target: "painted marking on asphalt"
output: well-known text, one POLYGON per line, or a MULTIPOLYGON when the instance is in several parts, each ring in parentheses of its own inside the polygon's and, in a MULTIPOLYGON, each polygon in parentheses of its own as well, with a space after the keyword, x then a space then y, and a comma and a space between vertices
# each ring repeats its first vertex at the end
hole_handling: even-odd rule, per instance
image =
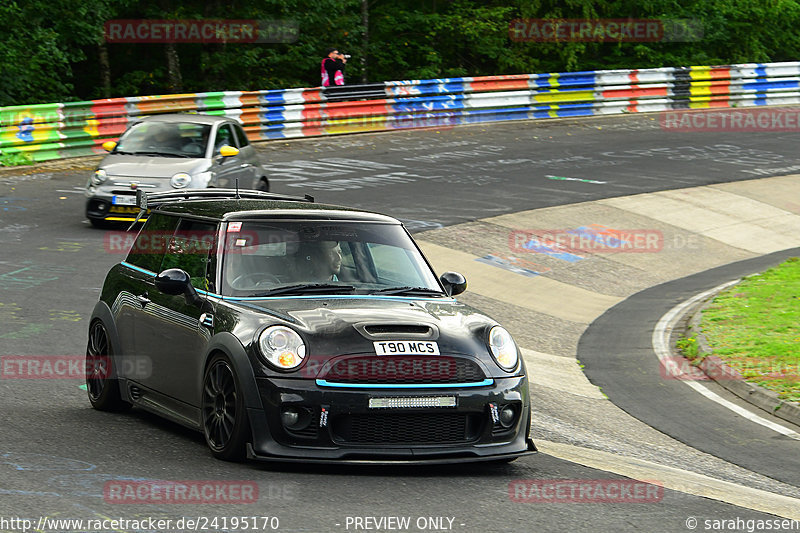
POLYGON ((800 500, 791 497, 712 478, 701 474, 640 459, 622 456, 613 453, 566 444, 536 439, 536 445, 541 453, 596 469, 643 481, 657 480, 667 489, 724 502, 741 507, 795 520, 800 520, 800 500))
POLYGON ((522 275, 529 277, 533 277, 551 271, 550 267, 545 267, 529 261, 512 256, 500 254, 489 254, 483 257, 474 260, 522 275))
POLYGON ((546 178, 551 180, 568 181, 574 181, 586 183, 597 184, 605 184, 608 182, 583 178, 567 177, 558 176, 552 175, 545 175, 546 178))
MULTIPOLYGON (((674 307, 661 318, 653 331, 652 338, 652 346, 662 365, 666 365, 672 356, 669 341, 672 330, 686 309, 700 301, 738 282, 738 279, 720 285, 716 287, 696 295, 674 307)), ((723 398, 697 382, 687 380, 682 382, 704 396, 754 423, 761 425, 793 439, 800 440, 800 434, 779 424, 766 419, 723 398)))

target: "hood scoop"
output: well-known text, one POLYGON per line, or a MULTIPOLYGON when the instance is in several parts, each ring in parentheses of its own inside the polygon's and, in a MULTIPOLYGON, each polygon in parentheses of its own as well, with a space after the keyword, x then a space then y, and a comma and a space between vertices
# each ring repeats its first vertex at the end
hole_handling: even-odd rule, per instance
POLYGON ((369 339, 420 339, 435 340, 439 335, 438 329, 432 326, 424 324, 387 324, 361 323, 354 326, 362 335, 369 339))

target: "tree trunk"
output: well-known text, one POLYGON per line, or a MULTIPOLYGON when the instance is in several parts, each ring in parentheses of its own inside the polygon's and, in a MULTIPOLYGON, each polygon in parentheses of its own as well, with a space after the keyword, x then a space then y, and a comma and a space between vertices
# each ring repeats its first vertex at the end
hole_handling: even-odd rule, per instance
POLYGON ((361 82, 364 84, 368 83, 368 63, 367 59, 369 39, 369 13, 368 0, 362 0, 361 8, 362 14, 363 36, 362 43, 361 58, 360 58, 362 69, 361 82))
POLYGON ((100 85, 102 89, 102 94, 103 98, 111 98, 111 83, 110 66, 107 47, 104 41, 98 45, 98 62, 100 73, 100 85))
POLYGON ((168 85, 171 92, 176 93, 182 92, 182 78, 180 70, 180 62, 175 43, 171 42, 165 44, 165 49, 168 71, 168 85))

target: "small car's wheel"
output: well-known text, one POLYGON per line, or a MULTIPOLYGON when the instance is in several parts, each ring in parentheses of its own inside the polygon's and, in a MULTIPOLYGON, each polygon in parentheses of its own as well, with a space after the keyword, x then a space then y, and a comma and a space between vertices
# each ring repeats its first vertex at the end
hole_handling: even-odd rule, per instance
POLYGON ((213 357, 206 370, 203 382, 202 405, 201 410, 205 440, 212 453, 216 458, 228 461, 237 461, 244 458, 246 444, 250 434, 249 424, 238 380, 230 362, 224 355, 219 354, 213 357))
POLYGON ((115 376, 115 370, 112 366, 110 344, 107 332, 102 322, 98 320, 90 326, 85 363, 86 383, 88 396, 91 404, 95 409, 106 411, 125 411, 132 405, 121 398, 119 383, 115 376))
POLYGON ((266 177, 262 177, 259 181, 258 183, 257 190, 264 192, 269 192, 270 188, 269 183, 266 177))
POLYGON ((107 229, 113 227, 112 223, 109 222, 103 219, 89 218, 89 220, 92 226, 99 229, 107 229))

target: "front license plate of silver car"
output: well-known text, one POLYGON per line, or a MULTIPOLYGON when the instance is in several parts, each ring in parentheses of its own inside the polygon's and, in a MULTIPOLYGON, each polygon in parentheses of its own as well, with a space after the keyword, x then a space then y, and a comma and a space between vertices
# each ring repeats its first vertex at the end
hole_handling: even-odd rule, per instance
POLYGON ((117 205, 136 206, 136 196, 117 195, 112 196, 112 205, 117 205))

